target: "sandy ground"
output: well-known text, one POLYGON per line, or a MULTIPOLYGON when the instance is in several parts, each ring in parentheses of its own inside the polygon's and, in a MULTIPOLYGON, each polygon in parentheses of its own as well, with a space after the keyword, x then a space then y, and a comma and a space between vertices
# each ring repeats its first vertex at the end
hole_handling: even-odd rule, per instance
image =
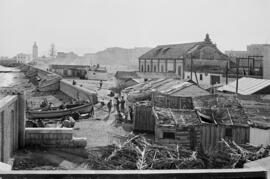
MULTIPOLYGON (((111 114, 109 116, 108 114, 106 105, 101 109, 99 104, 95 109, 95 114, 93 118, 85 119, 77 123, 75 127, 79 128, 79 130, 74 130, 74 135, 77 137, 87 137, 87 148, 89 149, 101 146, 105 146, 114 143, 112 142, 117 142, 118 138, 113 136, 124 136, 131 132, 131 124, 123 124, 116 122, 115 116, 117 112, 113 109, 111 114)), ((99 81, 91 80, 76 80, 78 85, 82 84, 86 89, 96 90, 98 97, 99 101, 103 101, 105 104, 112 98, 108 96, 110 92, 109 88, 114 85, 112 81, 104 81, 103 84, 102 89, 99 89, 99 81)))

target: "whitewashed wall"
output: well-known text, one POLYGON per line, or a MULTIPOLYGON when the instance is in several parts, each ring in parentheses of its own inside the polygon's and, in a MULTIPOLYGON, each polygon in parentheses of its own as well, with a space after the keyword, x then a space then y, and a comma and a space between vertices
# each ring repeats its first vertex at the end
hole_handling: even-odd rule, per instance
POLYGON ((250 143, 253 145, 259 145, 263 144, 264 146, 269 145, 270 145, 270 129, 267 130, 255 128, 250 128, 250 143))

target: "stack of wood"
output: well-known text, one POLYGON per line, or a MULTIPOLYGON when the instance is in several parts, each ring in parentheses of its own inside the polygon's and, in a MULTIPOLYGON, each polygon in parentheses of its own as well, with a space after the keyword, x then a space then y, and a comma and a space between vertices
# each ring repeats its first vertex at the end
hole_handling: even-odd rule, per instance
POLYGON ((219 150, 208 157, 208 168, 243 168, 244 163, 251 161, 257 160, 269 156, 269 147, 266 148, 262 146, 254 146, 246 144, 244 145, 239 145, 237 144, 233 141, 226 141, 222 138, 219 145, 224 145, 224 150, 221 151, 219 150))
POLYGON ((135 170, 158 169, 194 169, 217 168, 242 168, 244 163, 249 161, 256 160, 260 158, 267 157, 269 150, 263 147, 255 148, 254 146, 252 150, 245 149, 244 146, 237 145, 236 143, 223 140, 220 142, 226 146, 226 150, 213 153, 206 155, 200 148, 195 151, 190 150, 178 145, 173 145, 165 146, 154 143, 142 135, 138 135, 130 134, 122 144, 116 145, 111 145, 101 148, 96 151, 92 151, 89 153, 88 166, 90 169, 103 170, 135 170))
POLYGON ((177 169, 200 168, 204 168, 204 162, 197 157, 197 153, 193 151, 185 149, 177 145, 173 146, 164 146, 152 143, 143 136, 141 135, 136 135, 130 134, 126 141, 120 145, 110 145, 96 152, 90 152, 88 161, 88 165, 90 169, 114 170, 123 169, 141 170, 150 169, 177 169))

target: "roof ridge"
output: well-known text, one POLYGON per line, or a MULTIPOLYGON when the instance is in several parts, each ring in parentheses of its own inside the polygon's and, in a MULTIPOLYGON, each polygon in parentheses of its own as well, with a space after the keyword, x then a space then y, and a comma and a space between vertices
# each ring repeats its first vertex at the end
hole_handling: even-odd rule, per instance
POLYGON ((188 42, 184 43, 170 44, 162 45, 158 45, 154 48, 161 47, 174 46, 181 45, 194 44, 200 44, 205 42, 203 41, 200 41, 196 42, 188 42))

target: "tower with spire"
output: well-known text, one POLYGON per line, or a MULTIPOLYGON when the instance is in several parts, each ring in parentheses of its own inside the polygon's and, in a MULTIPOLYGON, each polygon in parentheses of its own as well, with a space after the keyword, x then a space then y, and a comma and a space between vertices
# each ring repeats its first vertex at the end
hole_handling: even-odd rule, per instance
POLYGON ((33 60, 37 59, 38 57, 38 47, 35 41, 34 43, 32 53, 33 60))

